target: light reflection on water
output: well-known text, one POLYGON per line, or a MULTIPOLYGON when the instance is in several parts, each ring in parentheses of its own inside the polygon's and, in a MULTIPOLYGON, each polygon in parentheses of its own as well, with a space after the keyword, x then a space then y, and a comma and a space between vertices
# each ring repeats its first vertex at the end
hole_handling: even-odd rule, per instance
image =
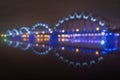
POLYGON ((108 51, 107 51, 104 49, 98 49, 84 48, 76 46, 68 46, 57 44, 52 44, 48 41, 44 42, 40 41, 31 41, 29 42, 23 39, 24 40, 15 41, 11 40, 7 40, 6 44, 9 46, 11 46, 15 48, 19 48, 24 51, 28 50, 32 50, 34 54, 41 56, 43 56, 49 54, 50 50, 51 51, 55 52, 52 54, 59 60, 66 64, 76 67, 89 67, 94 65, 97 64, 102 63, 100 62, 104 61, 104 56, 108 54, 108 53, 115 52, 116 52, 116 50, 108 51))

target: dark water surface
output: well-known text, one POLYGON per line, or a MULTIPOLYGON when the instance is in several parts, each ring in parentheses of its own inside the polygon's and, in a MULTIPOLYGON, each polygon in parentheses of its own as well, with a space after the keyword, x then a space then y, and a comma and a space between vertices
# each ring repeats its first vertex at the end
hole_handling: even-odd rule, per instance
POLYGON ((12 41, 8 40, 9 41, 3 41, 1 38, 0 47, 0 76, 1 76, 6 79, 17 79, 15 80, 22 79, 20 80, 27 79, 35 79, 33 80, 39 79, 43 79, 41 78, 48 79, 92 79, 105 79, 103 78, 110 79, 114 79, 120 76, 120 52, 119 50, 115 51, 110 51, 106 52, 102 50, 91 49, 83 48, 79 48, 66 46, 54 45, 54 46, 47 43, 27 43, 22 41, 20 42, 16 41, 12 41), (25 47, 28 46, 28 49, 25 47))

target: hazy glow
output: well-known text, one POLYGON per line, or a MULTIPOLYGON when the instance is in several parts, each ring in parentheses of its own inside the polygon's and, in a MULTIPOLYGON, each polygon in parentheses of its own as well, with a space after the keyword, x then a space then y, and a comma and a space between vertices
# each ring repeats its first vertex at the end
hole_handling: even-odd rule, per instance
POLYGON ((76 48, 75 52, 79 52, 79 50, 80 49, 76 48))
POLYGON ((96 27, 96 30, 99 31, 101 29, 98 27, 96 27))

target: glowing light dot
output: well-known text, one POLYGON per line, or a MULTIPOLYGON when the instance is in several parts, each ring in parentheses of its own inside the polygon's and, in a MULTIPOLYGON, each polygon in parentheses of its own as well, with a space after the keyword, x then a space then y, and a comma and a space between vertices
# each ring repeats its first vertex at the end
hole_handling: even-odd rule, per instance
POLYGON ((35 32, 36 35, 40 34, 38 33, 40 32, 35 32))
POLYGON ((98 26, 96 29, 97 31, 101 29, 99 28, 98 26))
POLYGON ((64 40, 66 39, 62 39, 62 42, 66 41, 64 40))
POLYGON ((103 32, 100 34, 105 35, 105 33, 103 32))
POLYGON ((50 31, 50 33, 53 33, 53 31, 50 31))
POLYGON ((58 36, 59 37, 61 37, 60 33, 58 36))
POLYGON ((40 37, 40 35, 37 35, 37 37, 40 37))
POLYGON ((77 47, 75 51, 78 52, 79 52, 79 49, 77 47))
POLYGON ((36 43, 35 46, 38 47, 39 45, 40 44, 36 43))
POLYGON ((101 44, 102 46, 105 42, 103 39, 101 42, 101 44))
POLYGON ((66 48, 62 47, 62 51, 63 50, 66 48))
POLYGON ((43 34, 45 34, 44 30, 42 33, 43 34))
POLYGON ((62 36, 63 37, 65 37, 64 33, 62 36))
POLYGON ((63 34, 65 31, 66 30, 62 30, 63 34))
POLYGON ((97 55, 99 55, 99 52, 97 51, 94 53, 97 55))
POLYGON ((3 35, 5 34, 1 34, 1 37, 5 36, 3 35))
POLYGON ((23 38, 23 41, 27 41, 27 38, 23 38))
POLYGON ((26 37, 28 36, 24 34, 23 36, 22 34, 22 37, 26 37))
POLYGON ((5 37, 4 42, 7 42, 7 39, 5 37))
POLYGON ((79 29, 76 29, 76 32, 79 32, 79 29))
POLYGON ((7 37, 6 33, 5 35, 4 33, 4 37, 7 37))
POLYGON ((39 37, 38 39, 37 37, 37 41, 40 41, 39 37))

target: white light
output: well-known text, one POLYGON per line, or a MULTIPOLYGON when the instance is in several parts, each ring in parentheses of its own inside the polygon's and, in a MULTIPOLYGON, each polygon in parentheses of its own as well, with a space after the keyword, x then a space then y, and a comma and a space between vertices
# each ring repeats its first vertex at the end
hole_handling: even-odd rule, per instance
POLYGON ((53 31, 50 31, 50 33, 53 33, 53 31))
POLYGON ((105 42, 103 39, 101 42, 101 44, 102 46, 105 42))
POLYGON ((62 51, 63 50, 66 48, 62 47, 62 51))
POLYGON ((62 30, 63 34, 65 31, 66 30, 62 30))
POLYGON ((105 33, 103 32, 100 34, 105 35, 105 33))
POLYGON ((119 36, 120 34, 118 33, 116 33, 116 36, 119 36))

